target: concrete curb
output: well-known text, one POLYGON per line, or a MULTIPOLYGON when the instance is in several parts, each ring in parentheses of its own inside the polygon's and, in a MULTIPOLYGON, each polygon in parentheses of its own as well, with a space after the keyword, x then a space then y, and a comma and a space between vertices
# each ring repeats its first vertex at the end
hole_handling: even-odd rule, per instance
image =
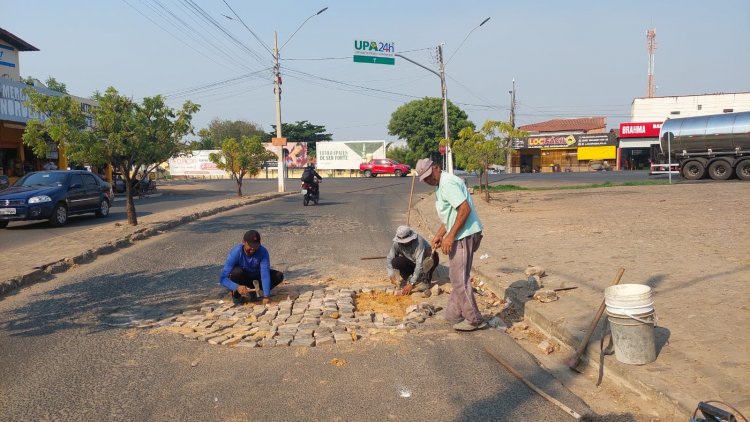
POLYGON ((32 283, 49 280, 56 274, 62 273, 75 266, 94 261, 97 256, 109 254, 127 247, 136 242, 141 241, 165 232, 170 229, 206 217, 237 208, 262 202, 297 193, 298 192, 285 192, 283 193, 275 193, 255 195, 236 203, 175 216, 171 221, 151 223, 147 223, 142 226, 136 226, 134 231, 123 236, 98 245, 72 256, 50 262, 39 266, 35 269, 24 274, 0 281, 0 298, 12 291, 32 283))
MULTIPOLYGON (((527 298, 529 290, 509 288, 504 287, 493 277, 479 270, 472 270, 473 274, 480 280, 485 282, 484 286, 498 297, 510 300, 514 305, 523 310, 524 319, 531 325, 566 348, 572 356, 581 340, 568 330, 560 323, 546 317, 542 309, 544 304, 527 298)), ((628 365, 620 365, 614 362, 614 356, 607 356, 605 361, 603 382, 610 382, 620 386, 641 397, 646 401, 651 402, 672 413, 669 417, 678 417, 682 420, 688 420, 693 412, 695 404, 687 397, 673 396, 668 388, 660 389, 632 375, 628 370, 628 365)), ((599 342, 602 323, 601 319, 595 333, 584 354, 581 358, 579 369, 590 370, 597 372, 599 368, 599 342)), ((423 215, 419 206, 426 196, 414 203, 413 207, 420 220, 422 229, 432 234, 429 229, 430 225, 439 224, 436 216, 432 218, 423 215)), ((592 311, 591 317, 595 316, 592 311)))

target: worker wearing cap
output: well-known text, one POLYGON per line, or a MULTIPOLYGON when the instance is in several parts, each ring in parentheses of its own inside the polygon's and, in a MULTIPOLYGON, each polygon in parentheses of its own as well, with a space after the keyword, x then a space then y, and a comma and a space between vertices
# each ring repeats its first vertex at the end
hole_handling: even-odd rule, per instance
POLYGON ((438 253, 434 252, 427 241, 408 226, 403 225, 398 228, 386 260, 386 268, 392 283, 396 285, 396 277, 395 270, 399 271, 401 278, 399 286, 403 290, 399 293, 409 295, 412 291, 421 292, 430 288, 433 273, 438 264, 438 253))
POLYGON ((237 304, 244 303, 248 297, 251 301, 259 297, 263 298, 263 304, 270 302, 271 290, 282 282, 284 278, 283 273, 270 268, 270 256, 268 250, 262 246, 260 234, 254 230, 249 230, 244 234, 242 243, 237 245, 229 252, 220 277, 220 284, 232 292, 233 301, 237 304))
POLYGON ((470 195, 463 180, 449 173, 443 172, 438 164, 434 164, 428 157, 417 161, 416 172, 421 181, 437 188, 435 192, 437 213, 443 223, 431 241, 432 249, 439 249, 449 257, 448 265, 452 289, 445 312, 444 319, 454 323, 453 328, 460 331, 471 331, 488 326, 478 308, 470 280, 470 275, 474 252, 478 249, 481 242, 483 228, 470 195))

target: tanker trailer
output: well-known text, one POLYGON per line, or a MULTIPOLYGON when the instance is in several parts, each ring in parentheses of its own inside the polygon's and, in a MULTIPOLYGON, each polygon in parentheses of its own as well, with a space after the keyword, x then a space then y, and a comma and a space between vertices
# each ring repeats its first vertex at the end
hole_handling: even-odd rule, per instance
POLYGON ((667 119, 662 125, 660 133, 660 144, 662 153, 666 155, 671 150, 672 160, 679 163, 681 175, 690 180, 702 179, 706 174, 713 180, 727 180, 735 173, 740 180, 750 180, 750 112, 740 112, 682 118, 667 119), (667 140, 670 133, 671 141, 667 140))

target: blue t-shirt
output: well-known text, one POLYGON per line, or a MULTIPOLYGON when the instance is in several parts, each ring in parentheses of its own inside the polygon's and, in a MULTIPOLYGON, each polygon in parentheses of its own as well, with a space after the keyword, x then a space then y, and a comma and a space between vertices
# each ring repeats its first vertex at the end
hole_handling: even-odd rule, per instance
POLYGON ((247 255, 244 250, 243 244, 239 244, 230 251, 225 262, 220 278, 220 284, 231 291, 235 291, 239 285, 230 279, 229 275, 235 266, 239 266, 248 272, 255 273, 260 273, 261 283, 264 296, 269 298, 271 289, 270 270, 270 256, 268 250, 261 245, 252 255, 247 255))
POLYGON ((449 233, 455 223, 458 208, 464 201, 468 202, 471 210, 464 225, 456 234, 455 240, 459 240, 472 234, 481 232, 483 228, 470 195, 463 180, 456 176, 442 171, 439 184, 436 190, 436 209, 441 220, 449 233))

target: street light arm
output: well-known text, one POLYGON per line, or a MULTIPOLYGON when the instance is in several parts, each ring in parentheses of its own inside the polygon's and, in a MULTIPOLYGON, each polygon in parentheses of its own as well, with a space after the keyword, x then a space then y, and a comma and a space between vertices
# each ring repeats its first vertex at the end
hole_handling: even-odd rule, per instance
POLYGON ((484 20, 476 27, 471 30, 466 36, 459 46, 449 58, 446 62, 446 66, 448 64, 455 55, 458 52, 465 42, 474 31, 483 25, 488 21, 491 19, 489 17, 484 20))
POLYGON ((439 77, 442 82, 442 76, 438 72, 419 63, 407 57, 397 53, 396 55, 394 56, 399 57, 412 63, 434 74, 439 77))
POLYGON ((307 18, 307 19, 303 22, 299 26, 292 34, 281 46, 279 49, 280 52, 284 47, 294 36, 304 25, 304 24, 312 18, 324 12, 329 8, 327 6, 316 13, 307 18))

